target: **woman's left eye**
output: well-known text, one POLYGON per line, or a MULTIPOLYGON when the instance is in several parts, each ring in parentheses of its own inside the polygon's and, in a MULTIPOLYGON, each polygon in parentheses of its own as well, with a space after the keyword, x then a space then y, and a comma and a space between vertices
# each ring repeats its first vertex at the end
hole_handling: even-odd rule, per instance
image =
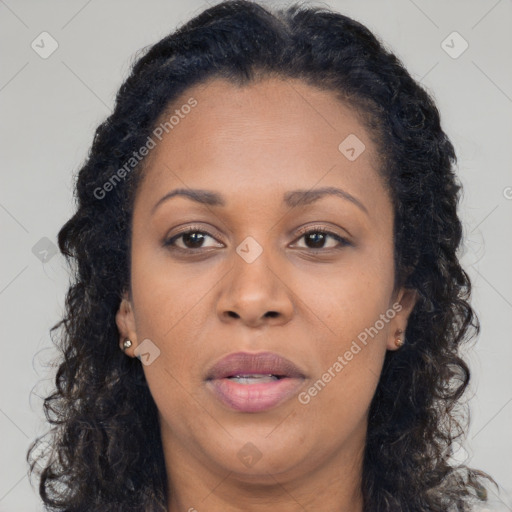
POLYGON ((312 245, 305 247, 311 249, 334 249, 349 245, 351 243, 346 239, 338 235, 323 228, 315 228, 308 231, 303 232, 298 240, 304 239, 306 243, 310 243, 312 245), (325 247, 325 243, 327 239, 331 239, 335 241, 335 243, 329 247, 325 247))
MULTIPOLYGON (((221 247, 222 244, 217 245, 216 239, 207 232, 196 229, 190 229, 174 236, 164 242, 165 246, 184 251, 193 251, 198 249, 216 247, 221 247), (209 238, 215 241, 214 245, 207 246, 203 245, 204 241, 209 238), (181 245, 176 242, 181 241, 181 245)), ((308 231, 303 231, 297 240, 304 240, 306 245, 300 248, 312 249, 314 250, 323 249, 334 249, 346 246, 351 245, 348 240, 324 228, 315 228, 308 231), (329 248, 324 245, 330 238, 333 242, 329 248)))

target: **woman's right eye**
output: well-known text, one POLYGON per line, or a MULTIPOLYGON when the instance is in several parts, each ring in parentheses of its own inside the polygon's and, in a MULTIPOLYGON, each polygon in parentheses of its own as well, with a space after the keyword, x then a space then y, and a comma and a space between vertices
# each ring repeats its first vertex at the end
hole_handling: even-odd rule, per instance
POLYGON ((164 246, 184 251, 194 251, 198 249, 214 247, 218 247, 218 245, 208 246, 206 247, 201 244, 208 238, 215 239, 212 235, 205 231, 194 228, 191 228, 173 236, 164 242, 164 246), (181 240, 181 246, 175 242, 181 240))

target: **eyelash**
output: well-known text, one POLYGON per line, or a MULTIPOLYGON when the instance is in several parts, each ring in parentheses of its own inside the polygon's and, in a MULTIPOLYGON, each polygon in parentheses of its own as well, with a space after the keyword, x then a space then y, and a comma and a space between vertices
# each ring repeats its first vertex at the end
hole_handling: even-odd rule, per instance
MULTIPOLYGON (((347 239, 340 236, 322 226, 318 226, 314 227, 310 227, 299 231, 300 236, 295 240, 298 240, 312 233, 320 233, 336 240, 340 244, 336 247, 326 248, 311 248, 305 247, 300 249, 308 249, 313 252, 318 251, 338 250, 346 246, 352 245, 347 239)), ((175 241, 187 234, 197 233, 208 236, 215 239, 215 236, 199 227, 191 226, 186 230, 179 233, 164 241, 163 245, 172 249, 172 250, 190 253, 197 253, 202 250, 212 248, 204 248, 200 247, 195 249, 183 248, 175 246, 175 241)))

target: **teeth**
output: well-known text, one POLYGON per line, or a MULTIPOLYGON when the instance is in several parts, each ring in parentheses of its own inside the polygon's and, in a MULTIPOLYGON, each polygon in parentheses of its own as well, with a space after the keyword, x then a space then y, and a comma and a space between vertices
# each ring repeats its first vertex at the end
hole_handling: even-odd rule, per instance
POLYGON ((271 382, 279 379, 278 377, 268 374, 269 375, 253 374, 251 375, 239 375, 228 378, 241 384, 249 384, 258 383, 271 382))
POLYGON ((265 374, 239 374, 232 377, 240 378, 238 377, 253 378, 269 377, 273 377, 273 375, 271 374, 263 375, 265 374))

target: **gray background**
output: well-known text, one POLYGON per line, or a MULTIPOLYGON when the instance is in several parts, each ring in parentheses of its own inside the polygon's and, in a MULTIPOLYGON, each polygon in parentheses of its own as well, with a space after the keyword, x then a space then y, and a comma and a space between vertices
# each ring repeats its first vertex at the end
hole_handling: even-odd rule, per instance
MULTIPOLYGON (((204 1, 125 0, 51 1, 0 0, 0 37, 3 63, 0 70, 1 154, 0 222, 1 228, 0 305, 2 331, 0 369, 0 511, 29 512, 42 509, 27 477, 25 453, 30 440, 46 429, 40 408, 55 369, 46 365, 54 353, 48 329, 61 318, 68 278, 63 258, 51 254, 58 230, 73 211, 73 175, 84 161, 96 126, 109 114, 117 91, 138 49, 155 42, 209 5, 204 1), (56 51, 44 60, 31 46, 33 41, 48 50, 51 42, 40 33, 46 31, 59 43, 56 51)), ((435 1, 419 0, 335 0, 314 5, 329 6, 366 24, 401 58, 410 72, 434 95, 441 113, 443 126, 455 146, 459 160, 459 175, 466 188, 462 208, 466 239, 463 261, 474 283, 474 306, 481 319, 482 333, 467 355, 474 377, 469 395, 472 422, 466 443, 456 457, 492 474, 507 492, 501 498, 511 509, 512 473, 512 371, 512 272, 512 171, 511 167, 512 125, 512 0, 435 1), (457 31, 470 46, 454 59, 465 43, 451 32, 457 31)), ((286 2, 266 2, 283 6, 286 2)))

